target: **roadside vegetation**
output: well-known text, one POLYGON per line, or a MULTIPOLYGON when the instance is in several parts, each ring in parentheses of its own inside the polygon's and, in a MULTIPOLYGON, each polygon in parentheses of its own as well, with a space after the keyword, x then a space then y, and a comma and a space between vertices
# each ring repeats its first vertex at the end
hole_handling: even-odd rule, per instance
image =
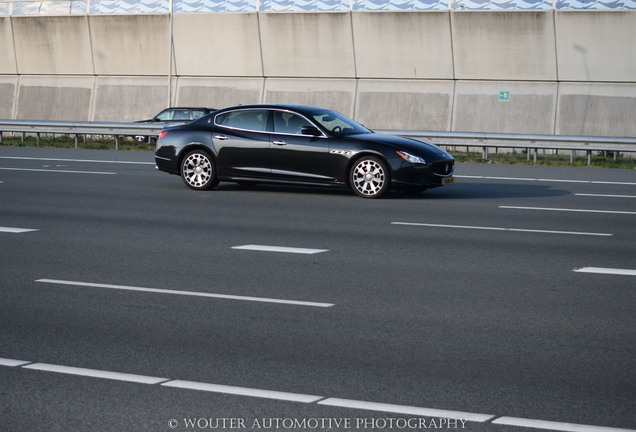
MULTIPOLYGON (((113 136, 95 137, 88 138, 81 136, 77 137, 77 142, 75 136, 57 135, 28 136, 3 134, 2 139, 2 145, 9 146, 53 148, 74 148, 104 150, 155 151, 155 140, 139 143, 131 137, 120 137, 117 141, 113 136)), ((525 152, 498 152, 492 149, 486 161, 481 152, 458 151, 450 148, 448 150, 458 162, 500 164, 535 165, 534 154, 525 152)), ((551 166, 561 166, 588 167, 588 155, 583 151, 579 151, 573 162, 569 151, 559 153, 538 151, 536 165, 551 166)), ((630 169, 636 169, 636 157, 626 157, 623 153, 615 155, 611 152, 595 152, 591 157, 591 167, 630 169)))

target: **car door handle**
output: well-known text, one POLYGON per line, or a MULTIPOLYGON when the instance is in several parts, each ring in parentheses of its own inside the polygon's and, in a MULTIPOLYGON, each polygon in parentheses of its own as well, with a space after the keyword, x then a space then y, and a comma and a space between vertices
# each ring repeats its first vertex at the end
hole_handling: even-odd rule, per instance
POLYGON ((220 140, 228 140, 229 138, 227 136, 221 135, 217 135, 213 138, 220 140))
POLYGON ((282 146, 288 144, 284 141, 273 141, 273 144, 278 146, 282 146))

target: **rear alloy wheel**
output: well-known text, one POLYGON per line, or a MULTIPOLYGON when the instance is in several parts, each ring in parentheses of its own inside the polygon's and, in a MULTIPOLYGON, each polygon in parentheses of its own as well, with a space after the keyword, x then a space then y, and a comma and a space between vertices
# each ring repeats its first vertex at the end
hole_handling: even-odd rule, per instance
POLYGON ((205 190, 214 188, 219 182, 217 178, 215 165, 213 160, 206 151, 196 150, 187 154, 183 160, 181 167, 181 176, 184 182, 189 188, 197 190, 205 190))
POLYGON ((350 173, 350 183, 351 187, 356 194, 365 198, 379 198, 386 194, 390 187, 390 174, 384 162, 375 157, 370 156, 366 156, 355 162, 350 173))

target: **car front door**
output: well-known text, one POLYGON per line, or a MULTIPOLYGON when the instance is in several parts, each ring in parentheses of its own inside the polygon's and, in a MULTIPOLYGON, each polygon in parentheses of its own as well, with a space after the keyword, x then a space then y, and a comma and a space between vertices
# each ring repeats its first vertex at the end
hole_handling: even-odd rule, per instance
POLYGON ((271 142, 271 159, 272 177, 284 180, 325 183, 334 181, 335 175, 330 163, 329 142, 323 134, 317 135, 307 131, 303 132, 303 127, 315 127, 315 125, 303 116, 292 112, 275 109, 272 113, 273 121, 273 131, 270 136, 271 142))

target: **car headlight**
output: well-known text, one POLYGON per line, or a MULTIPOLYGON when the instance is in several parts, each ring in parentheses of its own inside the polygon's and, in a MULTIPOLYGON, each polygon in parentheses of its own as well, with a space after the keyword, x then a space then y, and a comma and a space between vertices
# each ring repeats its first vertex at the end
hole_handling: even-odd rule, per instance
POLYGON ((426 161, 422 158, 405 152, 397 151, 397 154, 401 157, 408 162, 415 164, 426 164, 426 161))

